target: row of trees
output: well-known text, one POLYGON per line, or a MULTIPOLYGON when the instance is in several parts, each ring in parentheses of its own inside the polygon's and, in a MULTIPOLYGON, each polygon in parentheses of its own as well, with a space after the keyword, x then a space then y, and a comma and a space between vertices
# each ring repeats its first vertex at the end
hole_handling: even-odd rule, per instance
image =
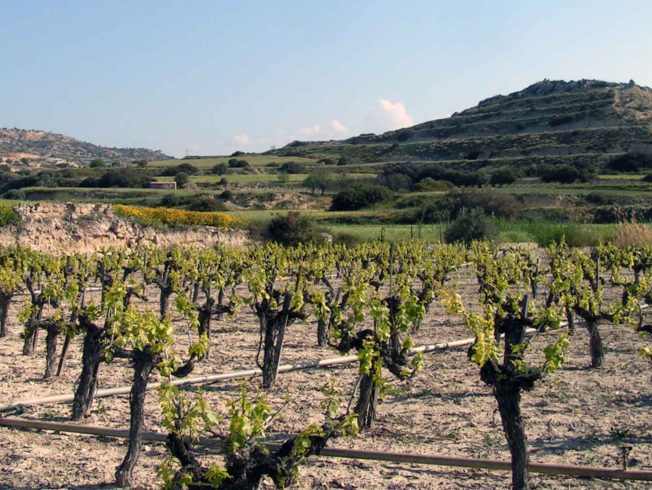
MULTIPOLYGON (((287 329, 314 317, 316 342, 344 353, 357 352, 359 376, 349 398, 358 400, 341 415, 335 402, 330 404, 323 426, 310 426, 271 455, 263 450, 260 441, 272 410, 263 398, 252 399, 245 393, 228 408, 231 424, 222 434, 229 447, 226 468, 205 467, 192 455, 192 442, 199 432, 208 433, 218 424, 205 403, 167 385, 161 394, 171 454, 178 463, 168 462, 167 482, 174 489, 192 481, 227 489, 237 481, 256 482, 268 474, 280 487, 292 481, 297 467, 309 454, 317 454, 330 438, 369 428, 378 416, 378 401, 393 379, 407 379, 417 374, 424 359, 409 350, 428 310, 440 300, 462 317, 477 339, 470 356, 480 367, 481 380, 493 388, 514 462, 514 488, 527 488, 527 443, 520 407, 521 392, 561 366, 578 318, 583 320, 589 333, 593 367, 599 366, 604 356, 600 335, 604 323, 632 322, 639 331, 646 332, 640 302, 650 300, 651 250, 599 247, 589 253, 558 245, 549 250, 545 268, 537 258, 518 250, 500 251, 491 245, 477 243, 468 247, 373 243, 350 248, 337 245, 286 247, 271 244, 243 249, 171 249, 103 250, 91 256, 49 256, 18 248, 1 249, 0 258, 0 319, 6 336, 6 316, 10 302, 20 290, 29 292, 19 317, 25 325, 23 354, 34 355, 40 330, 46 332, 46 378, 60 374, 72 339, 79 335, 82 341, 82 366, 72 409, 73 420, 89 415, 102 365, 126 358, 133 369, 129 448, 116 474, 117 482, 128 485, 140 452, 146 388, 154 371, 166 379, 188 375, 198 363, 208 360, 216 321, 246 306, 253 314, 261 331, 256 361, 261 370, 263 390, 274 386, 287 329), (466 260, 471 261, 479 286, 480 311, 468 308, 448 284, 449 276, 466 260), (546 330, 557 330, 557 336, 543 348, 543 365, 530 365, 525 358, 534 348, 533 340, 546 330), (606 283, 623 291, 611 304, 604 301, 606 283), (156 312, 143 312, 139 301, 156 299, 156 312), (87 293, 90 284, 100 286, 100 300, 91 300, 87 293), (192 336, 189 346, 183 349, 176 343, 181 333, 192 336), (563 318, 570 324, 568 334, 559 329, 563 318), (62 350, 58 353, 58 340, 64 338, 62 350), (181 319, 172 323, 171 314, 181 319)), ((332 389, 332 399, 342 398, 332 389)))

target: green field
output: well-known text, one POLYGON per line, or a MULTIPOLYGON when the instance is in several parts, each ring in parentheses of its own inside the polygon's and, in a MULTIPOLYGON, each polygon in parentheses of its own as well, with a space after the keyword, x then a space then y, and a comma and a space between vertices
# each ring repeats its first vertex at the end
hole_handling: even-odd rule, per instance
MULTIPOLYGON (((613 237, 617 225, 609 224, 571 224, 495 221, 499 243, 522 243, 531 242, 545 247, 553 241, 558 241, 562 236, 572 245, 580 246, 593 245, 608 241, 613 237)), ((423 225, 391 225, 369 224, 344 225, 336 224, 325 224, 324 227, 334 236, 349 235, 359 240, 365 241, 383 239, 393 241, 400 241, 412 239, 420 239, 430 242, 442 242, 446 224, 423 225)))

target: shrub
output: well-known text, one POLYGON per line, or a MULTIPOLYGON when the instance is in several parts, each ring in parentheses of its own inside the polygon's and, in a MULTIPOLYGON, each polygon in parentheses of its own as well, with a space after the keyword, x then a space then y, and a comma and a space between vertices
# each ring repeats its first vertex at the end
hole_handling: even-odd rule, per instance
POLYGON ((0 204, 0 227, 16 224, 20 222, 20 217, 11 204, 0 204))
POLYGON ((188 163, 182 163, 176 167, 176 172, 177 174, 181 173, 185 173, 189 175, 194 175, 198 173, 199 169, 196 167, 188 163))
POLYGON ((380 175, 377 180, 379 184, 389 188, 394 191, 402 191, 411 190, 413 186, 412 179, 408 176, 403 174, 395 173, 391 173, 393 174, 380 175))
POLYGON ((296 245, 302 243, 318 243, 324 241, 323 235, 315 226, 313 221, 297 212, 289 212, 286 216, 275 216, 269 223, 265 231, 265 239, 285 245, 296 245))
POLYGON ((225 201, 228 201, 233 199, 234 195, 231 191, 227 189, 228 190, 223 191, 219 196, 219 198, 225 201))
POLYGON ((286 162, 279 167, 279 171, 284 173, 291 174, 299 174, 305 172, 305 166, 296 162, 286 162))
POLYGON ((343 156, 339 158, 337 162, 337 165, 342 166, 349 164, 351 162, 349 157, 343 156))
POLYGON ((148 176, 132 168, 116 168, 107 171, 95 182, 95 186, 103 188, 117 187, 128 188, 144 187, 148 184, 149 180, 148 176))
POLYGON ((24 200, 26 199, 26 195, 25 191, 18 189, 11 189, 5 193, 3 197, 6 199, 13 200, 24 200))
POLYGON ((497 186, 508 185, 514 183, 516 179, 516 175, 512 169, 507 168, 503 169, 500 169, 491 174, 489 181, 489 185, 499 185, 497 186))
POLYGON ((176 207, 180 205, 180 200, 178 196, 174 194, 166 194, 161 200, 161 205, 164 207, 173 208, 171 207, 176 207))
POLYGON ((219 175, 223 175, 227 172, 228 168, 227 164, 223 163, 219 163, 212 167, 211 172, 212 174, 219 175))
POLYGON ((107 166, 106 162, 104 160, 100 159, 94 159, 89 163, 89 167, 92 168, 106 168, 107 166))
POLYGON ((484 213, 481 209, 463 210, 454 222, 449 225, 444 234, 444 238, 447 243, 462 242, 467 245, 474 241, 483 240, 494 240, 496 236, 496 231, 491 221, 484 213))
POLYGON ((179 188, 181 189, 185 188, 188 184, 190 179, 189 180, 189 175, 183 172, 177 174, 174 178, 174 180, 179 188))
POLYGON ((355 184, 337 193, 334 197, 331 206, 331 210, 355 210, 370 206, 390 198, 392 194, 386 187, 374 184, 355 184))
POLYGON ((415 190, 422 192, 437 191, 447 191, 451 190, 454 186, 450 182, 446 181, 436 180, 430 177, 427 177, 417 182, 414 186, 415 190))
POLYGON ((608 162, 607 167, 612 170, 623 172, 634 172, 642 168, 652 168, 652 153, 631 152, 614 157, 608 162))
POLYGON ((459 216, 461 212, 467 209, 481 209, 484 213, 499 217, 510 218, 516 216, 520 210, 520 206, 514 197, 507 195, 501 194, 491 191, 456 190, 451 192, 442 199, 424 207, 419 210, 419 222, 426 223, 434 223, 451 220, 455 220, 459 216))
POLYGON ((541 175, 541 179, 546 182, 573 183, 577 181, 582 182, 589 182, 594 176, 593 170, 587 169, 580 169, 571 165, 562 165, 560 166, 553 166, 543 170, 541 175))
POLYGON ((648 174, 642 178, 642 181, 647 182, 652 182, 652 174, 648 174))
POLYGON ((244 160, 232 158, 228 162, 228 166, 231 168, 249 168, 252 166, 245 160, 244 160))
POLYGON ((160 175, 163 176, 175 176, 180 173, 184 173, 190 175, 194 175, 199 173, 199 169, 191 164, 185 162, 176 166, 168 167, 163 170, 160 175))
POLYGON ((201 195, 203 196, 198 196, 192 199, 187 206, 187 209, 194 211, 222 211, 227 210, 225 206, 220 200, 216 199, 211 196, 201 195))

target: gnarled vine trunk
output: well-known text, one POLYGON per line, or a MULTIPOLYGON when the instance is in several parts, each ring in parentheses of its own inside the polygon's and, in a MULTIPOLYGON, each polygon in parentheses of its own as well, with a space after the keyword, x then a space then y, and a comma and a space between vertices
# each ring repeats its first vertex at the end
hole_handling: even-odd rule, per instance
POLYGON ((503 429, 510 449, 512 469, 512 488, 515 490, 529 490, 529 477, 528 466, 529 460, 527 444, 527 438, 524 427, 524 423, 520 407, 520 388, 511 385, 509 382, 499 382, 494 391, 501 417, 503 429))
POLYGON ((358 400, 355 408, 355 412, 358 417, 358 425, 360 430, 367 429, 372 427, 377 417, 377 407, 379 395, 379 389, 372 377, 369 375, 363 375, 360 384, 360 388, 358 400))
POLYGON ((87 326, 87 330, 83 340, 82 370, 74 397, 72 409, 72 420, 78 420, 89 415, 98 382, 98 376, 101 362, 104 356, 104 346, 102 342, 102 330, 94 326, 87 326))
POLYGON ((56 358, 58 338, 60 331, 59 325, 52 323, 46 326, 46 364, 44 376, 44 379, 49 379, 54 375, 56 364, 56 358))
POLYGON ((142 352, 134 352, 134 376, 132 388, 130 394, 130 424, 128 450, 124 459, 117 469, 115 475, 117 484, 121 486, 131 486, 133 470, 139 458, 142 447, 142 435, 144 419, 144 406, 146 390, 150 375, 155 365, 155 361, 150 354, 142 352))
POLYGON ((11 300, 11 296, 1 295, 0 298, 0 337, 6 337, 8 332, 7 331, 7 319, 11 300))
POLYGON ((23 355, 33 355, 35 351, 38 338, 38 332, 39 330, 38 325, 42 317, 42 306, 39 306, 37 311, 31 315, 26 325, 24 334, 23 355))
POLYGON ((604 358, 604 349, 601 336, 599 330, 599 326, 602 322, 598 320, 594 321, 587 321, 586 326, 590 337, 589 341, 590 345, 591 363, 592 368, 598 368, 602 366, 604 358))

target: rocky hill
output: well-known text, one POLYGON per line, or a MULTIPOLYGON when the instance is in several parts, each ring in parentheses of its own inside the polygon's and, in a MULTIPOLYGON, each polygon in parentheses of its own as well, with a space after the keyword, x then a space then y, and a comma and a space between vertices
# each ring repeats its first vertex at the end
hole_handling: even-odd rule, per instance
POLYGON ((117 162, 128 163, 138 160, 161 160, 173 158, 161 152, 142 148, 111 148, 99 146, 64 135, 44 131, 32 130, 0 128, 0 156, 6 159, 19 160, 23 158, 27 161, 45 162, 58 163, 86 164, 94 159, 102 159, 109 163, 117 162))
POLYGON ((403 162, 408 161, 486 164, 552 163, 561 161, 578 164, 596 163, 614 154, 630 152, 652 152, 652 89, 640 86, 631 81, 627 83, 611 83, 593 80, 584 80, 571 82, 544 80, 512 94, 496 96, 482 101, 475 107, 456 113, 449 117, 378 135, 365 134, 342 141, 314 142, 293 142, 285 147, 269 152, 276 155, 320 157, 345 156, 361 162, 403 162))
POLYGON ((90 253, 104 247, 130 247, 149 244, 161 246, 180 244, 200 247, 211 246, 218 243, 234 246, 242 246, 248 239, 245 231, 202 226, 174 229, 145 227, 114 214, 111 205, 102 204, 70 203, 21 203, 15 209, 20 217, 20 224, 0 227, 0 245, 19 245, 28 246, 40 251, 56 253, 77 252, 90 253))

